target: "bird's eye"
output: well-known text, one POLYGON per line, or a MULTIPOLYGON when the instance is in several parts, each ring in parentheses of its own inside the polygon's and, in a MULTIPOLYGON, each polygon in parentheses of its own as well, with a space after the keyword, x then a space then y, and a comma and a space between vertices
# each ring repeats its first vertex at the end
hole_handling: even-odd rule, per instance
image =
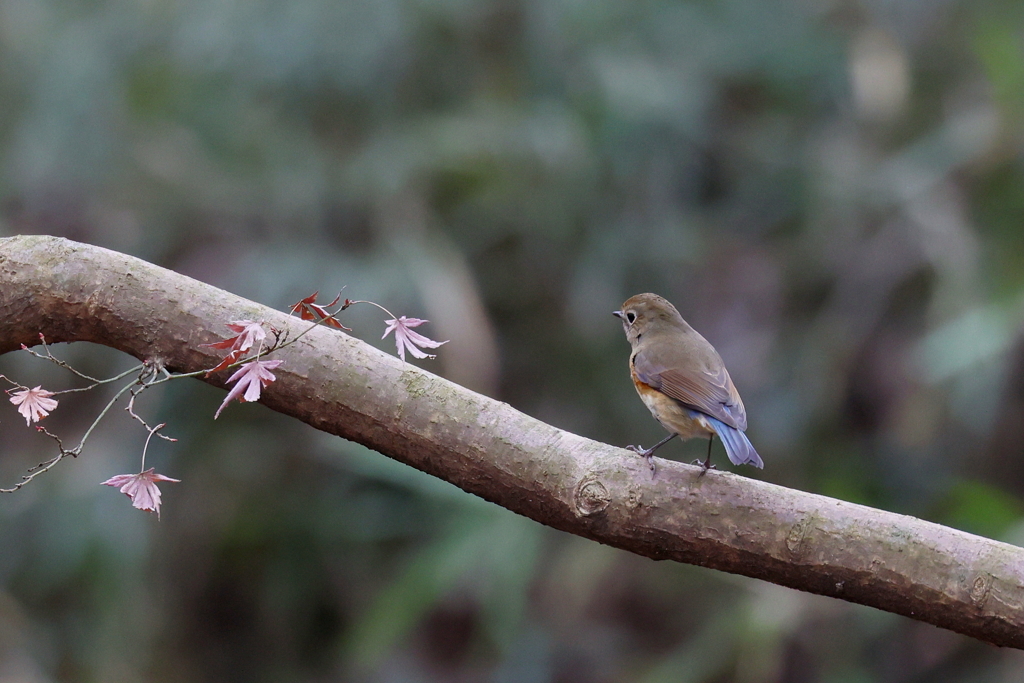
POLYGON ((631 312, 626 313, 626 318, 629 324, 631 324, 635 321, 636 317, 635 313, 631 312))

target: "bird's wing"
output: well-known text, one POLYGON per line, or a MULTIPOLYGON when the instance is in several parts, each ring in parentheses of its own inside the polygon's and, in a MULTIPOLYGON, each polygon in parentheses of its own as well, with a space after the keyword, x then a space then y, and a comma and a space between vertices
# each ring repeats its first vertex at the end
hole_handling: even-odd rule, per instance
POLYGON ((634 356, 633 363, 638 378, 643 382, 687 406, 717 419, 734 428, 744 431, 747 425, 745 410, 738 393, 726 369, 722 367, 716 374, 701 369, 689 370, 663 367, 651 362, 641 350, 634 356))

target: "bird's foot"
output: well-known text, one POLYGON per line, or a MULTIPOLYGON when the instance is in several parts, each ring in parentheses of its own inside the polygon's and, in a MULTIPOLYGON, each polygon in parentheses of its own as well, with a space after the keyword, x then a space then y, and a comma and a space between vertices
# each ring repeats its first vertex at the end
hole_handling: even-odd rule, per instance
POLYGON ((653 456, 654 448, 645 449, 640 446, 630 445, 625 448, 631 451, 646 459, 652 472, 652 478, 656 472, 656 467, 653 456))
POLYGON ((708 470, 715 470, 719 469, 715 465, 711 463, 710 458, 701 462, 700 458, 695 460, 690 464, 698 466, 702 468, 702 470, 698 477, 702 477, 706 474, 708 470))

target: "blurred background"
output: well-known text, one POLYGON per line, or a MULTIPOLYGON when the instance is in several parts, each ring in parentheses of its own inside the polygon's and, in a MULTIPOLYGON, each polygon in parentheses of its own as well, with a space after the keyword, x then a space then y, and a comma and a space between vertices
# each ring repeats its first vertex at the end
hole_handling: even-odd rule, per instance
MULTIPOLYGON (((626 342, 612 311, 631 294, 650 290, 668 297, 723 355, 748 409, 751 437, 767 466, 746 476, 916 516, 1020 545, 1024 535, 1024 3, 1004 1, 558 0, 143 0, 0 0, 0 235, 44 232, 127 252, 282 310, 313 291, 377 301, 398 313, 432 320, 419 331, 450 342, 422 366, 560 427, 613 444, 652 443, 664 436, 629 384, 626 342)), ((138 409, 179 441, 152 443, 147 464, 183 483, 164 485, 163 519, 138 511, 101 480, 136 468, 146 432, 116 409, 91 438, 84 454, 0 501, 0 681, 805 682, 1024 681, 1024 656, 889 614, 705 569, 651 561, 540 526, 381 456, 254 405, 233 405, 213 423, 223 391, 184 380, 140 399, 138 409)), ((0 485, 52 454, 50 443, 0 404, 0 485)), ((112 392, 66 396, 46 426, 74 443, 112 392)), ((0 357, 0 371, 29 386, 79 386, 69 374, 20 352, 0 357)), ((74 344, 54 349, 84 372, 109 377, 133 361, 107 349, 74 344)), ((378 310, 359 306, 343 314, 354 335, 394 352, 378 310)), ((671 444, 658 454, 687 461, 703 455, 703 443, 671 444)))

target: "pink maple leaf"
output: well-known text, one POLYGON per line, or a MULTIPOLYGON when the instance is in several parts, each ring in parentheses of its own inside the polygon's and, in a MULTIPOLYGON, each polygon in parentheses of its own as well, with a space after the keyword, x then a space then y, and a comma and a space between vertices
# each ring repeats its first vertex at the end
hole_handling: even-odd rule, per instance
POLYGON ((228 328, 237 333, 234 337, 227 338, 221 341, 208 344, 203 344, 199 346, 221 349, 231 348, 230 353, 214 368, 207 372, 206 376, 225 368, 239 359, 256 344, 261 343, 266 337, 266 332, 261 323, 248 320, 241 320, 227 323, 228 328))
POLYGON ((404 362, 406 349, 414 358, 432 358, 437 357, 421 350, 421 348, 437 348, 450 340, 439 342, 430 339, 410 329, 430 321, 422 319, 402 317, 385 321, 387 326, 382 339, 394 330, 395 340, 398 354, 404 362))
POLYGON ((46 416, 57 407, 58 401, 49 397, 54 396, 53 392, 41 389, 41 385, 31 389, 25 389, 12 393, 9 400, 18 407, 18 412, 25 417, 27 425, 34 421, 37 422, 46 416))
POLYGON ((282 364, 283 360, 271 360, 267 361, 257 360, 245 364, 234 373, 226 382, 238 382, 229 392, 215 414, 215 420, 228 403, 237 398, 242 401, 254 402, 260 398, 262 388, 277 379, 270 371, 282 364))
POLYGON ((161 499, 161 494, 156 482, 166 482, 177 483, 181 481, 154 472, 154 467, 136 474, 125 474, 117 475, 103 482, 102 485, 120 487, 120 491, 130 498, 134 507, 146 511, 155 512, 159 518, 161 499))

